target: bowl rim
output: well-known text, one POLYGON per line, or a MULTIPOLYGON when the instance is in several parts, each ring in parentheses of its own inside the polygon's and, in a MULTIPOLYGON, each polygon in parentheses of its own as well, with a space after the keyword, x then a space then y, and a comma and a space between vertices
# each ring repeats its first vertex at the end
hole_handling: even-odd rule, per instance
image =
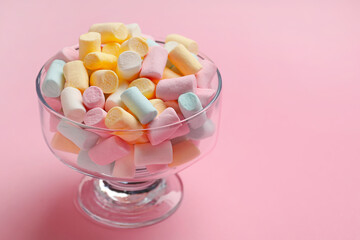
MULTIPOLYGON (((159 130, 169 128, 173 126, 180 125, 180 127, 183 123, 188 122, 200 115, 208 111, 208 109, 212 107, 219 98, 222 90, 222 77, 220 72, 217 66, 216 72, 218 81, 218 86, 215 94, 207 106, 205 106, 202 110, 191 116, 183 119, 177 122, 162 126, 153 128, 133 129, 113 129, 96 127, 77 122, 68 118, 54 110, 46 101, 42 93, 40 85, 43 72, 45 68, 50 62, 55 59, 51 58, 46 61, 46 62, 41 68, 36 78, 35 84, 36 86, 36 90, 39 102, 48 111, 52 114, 63 120, 70 122, 82 128, 105 132, 141 132, 155 130, 159 130)), ((196 55, 203 60, 208 60, 215 64, 211 59, 201 52, 196 55)), ((165 44, 165 42, 160 40, 155 40, 156 43, 165 44)), ((79 45, 72 46, 77 50, 79 45)))

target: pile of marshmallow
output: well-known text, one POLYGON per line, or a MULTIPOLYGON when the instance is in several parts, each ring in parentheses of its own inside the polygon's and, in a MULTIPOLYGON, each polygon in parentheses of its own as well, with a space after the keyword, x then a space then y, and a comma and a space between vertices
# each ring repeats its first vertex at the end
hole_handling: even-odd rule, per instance
POLYGON ((134 178, 137 167, 145 167, 151 173, 171 167, 176 167, 194 159, 201 154, 196 141, 209 137, 215 132, 215 126, 205 112, 198 113, 211 102, 215 95, 215 90, 211 88, 211 83, 216 73, 217 67, 210 61, 198 58, 198 44, 193 40, 177 34, 168 35, 163 46, 156 43, 152 37, 142 34, 138 24, 108 23, 93 24, 88 32, 79 37, 79 48, 66 47, 56 54, 52 59, 41 87, 45 99, 50 106, 67 118, 94 128, 81 127, 66 120, 58 118, 51 143, 53 149, 78 155, 77 164, 85 169, 110 175, 121 178, 134 178), (180 122, 189 117, 189 121, 180 122))

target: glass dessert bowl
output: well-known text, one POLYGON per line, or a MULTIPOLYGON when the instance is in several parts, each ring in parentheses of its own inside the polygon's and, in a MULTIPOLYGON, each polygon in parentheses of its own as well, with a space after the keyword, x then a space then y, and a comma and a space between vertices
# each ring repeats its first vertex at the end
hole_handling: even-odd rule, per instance
MULTIPOLYGON (((80 173, 86 175, 82 180, 79 187, 76 204, 79 209, 92 219, 99 223, 118 228, 135 228, 154 224, 170 216, 178 208, 183 197, 183 185, 177 173, 193 164, 212 150, 216 143, 220 117, 220 109, 222 81, 219 69, 211 83, 211 89, 215 90, 215 94, 208 105, 194 115, 179 122, 161 127, 136 130, 123 130, 92 127, 66 118, 62 113, 60 108, 56 109, 49 99, 42 94, 41 85, 45 77, 50 60, 41 69, 36 80, 36 89, 38 97, 42 130, 44 138, 49 148, 56 157, 66 165, 80 173), (115 136, 119 137, 146 136, 150 131, 159 133, 173 129, 181 129, 185 129, 182 133, 167 140, 172 149, 173 162, 169 164, 155 164, 140 166, 134 166, 134 144, 131 148, 131 154, 124 160, 119 159, 119 167, 117 161, 104 165, 98 165, 90 160, 88 152, 92 146, 115 136), (81 149, 74 144, 73 139, 69 139, 58 132, 59 124, 71 131, 87 131, 99 136, 92 143, 81 149), (193 123, 203 121, 202 126, 195 129, 191 127, 193 123), (130 177, 127 170, 133 166, 135 174, 130 177)), ((197 58, 211 60, 200 52, 197 58)), ((156 42, 163 44, 160 40, 156 42)))

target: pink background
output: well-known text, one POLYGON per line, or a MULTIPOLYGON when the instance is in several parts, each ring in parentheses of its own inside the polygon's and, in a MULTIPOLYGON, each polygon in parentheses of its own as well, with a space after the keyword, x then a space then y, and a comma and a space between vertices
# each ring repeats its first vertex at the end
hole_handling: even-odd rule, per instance
POLYGON ((1 148, 0 187, 0 239, 177 239, 282 239, 320 239, 335 240, 360 239, 360 100, 360 1, 279 1, 245 1, 227 0, 215 1, 118 1, 68 1, 20 1, 1 0, 0 9, 1 128, 0 143, 1 148), (144 31, 160 37, 175 31, 197 40, 202 50, 217 63, 224 80, 222 122, 217 148, 208 157, 181 173, 185 186, 185 198, 179 210, 167 220, 154 226, 133 230, 112 230, 93 224, 76 211, 73 201, 81 176, 55 159, 47 148, 41 134, 35 90, 35 77, 45 60, 63 46, 74 44, 80 34, 85 32, 92 23, 105 21, 138 22, 144 31))

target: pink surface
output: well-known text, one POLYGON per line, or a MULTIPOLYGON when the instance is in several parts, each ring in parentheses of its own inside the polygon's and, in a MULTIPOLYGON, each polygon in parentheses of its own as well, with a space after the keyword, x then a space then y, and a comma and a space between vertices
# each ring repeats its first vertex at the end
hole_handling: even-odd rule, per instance
POLYGON ((245 239, 308 240, 317 239, 336 240, 360 239, 360 146, 360 14, 360 2, 355 0, 323 1, 235 1, 141 1, 106 1, 105 5, 97 1, 5 1, 0 2, 0 61, 2 89, 9 90, 1 93, 0 101, 2 112, 0 123, 2 127, 0 138, 2 161, 0 169, 0 233, 1 239, 158 239, 196 239, 245 239), (180 33, 197 40, 201 50, 214 60, 222 73, 224 81, 224 93, 221 130, 217 147, 209 156, 181 173, 185 188, 185 198, 179 210, 167 220, 154 226, 133 230, 113 230, 93 224, 76 211, 73 202, 81 175, 65 166, 51 154, 42 138, 34 83, 36 75, 44 61, 64 46, 74 45, 80 34, 86 32, 91 24, 103 21, 138 22, 144 32, 157 36, 164 36, 168 33, 180 33))

